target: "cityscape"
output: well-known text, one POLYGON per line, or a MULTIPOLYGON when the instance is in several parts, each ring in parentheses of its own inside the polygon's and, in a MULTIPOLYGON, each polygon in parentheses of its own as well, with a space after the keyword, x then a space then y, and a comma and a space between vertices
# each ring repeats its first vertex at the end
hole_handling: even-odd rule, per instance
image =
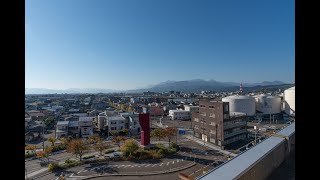
POLYGON ((25 98, 25 179, 53 180, 66 179, 102 179, 133 180, 141 179, 206 180, 216 179, 223 180, 239 179, 252 180, 295 180, 295 94, 294 71, 294 1, 244 2, 244 4, 209 1, 200 2, 190 1, 104 1, 34 1, 26 1, 26 75, 25 98))

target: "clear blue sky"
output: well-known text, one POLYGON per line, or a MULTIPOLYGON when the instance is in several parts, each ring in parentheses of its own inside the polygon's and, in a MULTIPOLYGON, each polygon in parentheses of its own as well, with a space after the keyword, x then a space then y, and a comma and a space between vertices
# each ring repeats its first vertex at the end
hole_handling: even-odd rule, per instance
POLYGON ((288 0, 123 0, 27 0, 26 5, 25 25, 26 29, 26 76, 26 88, 51 88, 55 89, 80 88, 135 89, 170 80, 212 79, 220 81, 247 82, 255 82, 279 80, 290 83, 294 82, 295 70, 295 43, 294 0, 288 0))

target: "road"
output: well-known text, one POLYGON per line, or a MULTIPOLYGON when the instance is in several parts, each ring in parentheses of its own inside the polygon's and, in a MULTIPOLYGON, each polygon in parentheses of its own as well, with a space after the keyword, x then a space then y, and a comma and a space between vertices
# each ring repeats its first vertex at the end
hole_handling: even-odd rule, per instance
MULTIPOLYGON (((30 174, 41 169, 46 168, 47 168, 48 164, 47 162, 47 158, 36 158, 36 159, 28 161, 25 162, 25 166, 27 170, 27 174, 30 174)), ((78 160, 80 158, 76 158, 74 154, 66 152, 60 152, 62 153, 54 154, 49 156, 49 161, 52 162, 62 162, 66 160, 67 159, 76 159, 78 160)), ((100 152, 95 152, 97 151, 91 149, 91 150, 88 151, 88 153, 84 154, 83 157, 95 154, 97 154, 100 152)), ((112 147, 108 149, 112 149, 116 150, 119 148, 115 146, 110 146, 112 147)))
MULTIPOLYGON (((197 164, 190 168, 180 171, 192 177, 196 177, 202 174, 204 170, 207 171, 217 166, 227 160, 227 157, 223 154, 217 151, 208 149, 208 148, 198 144, 197 142, 190 141, 183 136, 178 136, 177 140, 179 145, 180 145, 181 149, 178 153, 172 156, 159 160, 137 161, 112 161, 107 163, 103 163, 99 165, 92 165, 88 164, 68 169, 64 172, 65 176, 70 178, 74 178, 82 176, 86 176, 95 174, 118 173, 139 173, 159 171, 168 170, 179 167, 183 167, 196 162, 197 164)), ((165 174, 161 175, 139 176, 139 179, 152 179, 160 177, 167 177, 171 179, 179 179, 178 176, 179 172, 172 172, 174 173, 165 174)), ((59 173, 51 174, 38 179, 51 179, 55 180, 59 176, 61 172, 57 172, 59 173)), ((133 176, 117 177, 113 176, 112 179, 137 179, 133 176)))

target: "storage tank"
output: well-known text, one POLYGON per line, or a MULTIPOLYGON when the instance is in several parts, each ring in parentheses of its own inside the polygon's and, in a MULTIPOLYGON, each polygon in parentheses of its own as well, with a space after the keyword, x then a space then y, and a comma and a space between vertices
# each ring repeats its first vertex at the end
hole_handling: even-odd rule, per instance
POLYGON ((245 113, 249 116, 251 116, 255 115, 255 100, 254 98, 250 96, 238 95, 233 95, 235 96, 230 96, 222 98, 222 101, 225 102, 229 102, 229 111, 232 112, 240 112, 245 113))
POLYGON ((285 90, 284 93, 284 102, 285 113, 292 116, 295 116, 295 86, 285 90))
POLYGON ((263 94, 255 96, 256 104, 256 110, 260 111, 264 114, 277 114, 281 112, 281 98, 278 96, 269 96, 265 94, 263 94))

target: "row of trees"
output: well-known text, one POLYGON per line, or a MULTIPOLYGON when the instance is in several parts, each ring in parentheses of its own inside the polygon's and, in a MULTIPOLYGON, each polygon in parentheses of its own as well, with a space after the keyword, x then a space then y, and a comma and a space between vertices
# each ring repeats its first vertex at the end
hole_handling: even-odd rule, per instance
POLYGON ((159 141, 164 138, 168 138, 169 144, 169 146, 170 148, 171 140, 174 136, 175 137, 177 138, 177 133, 178 129, 175 127, 169 127, 162 129, 163 128, 158 128, 152 131, 151 134, 152 137, 158 138, 159 141))

